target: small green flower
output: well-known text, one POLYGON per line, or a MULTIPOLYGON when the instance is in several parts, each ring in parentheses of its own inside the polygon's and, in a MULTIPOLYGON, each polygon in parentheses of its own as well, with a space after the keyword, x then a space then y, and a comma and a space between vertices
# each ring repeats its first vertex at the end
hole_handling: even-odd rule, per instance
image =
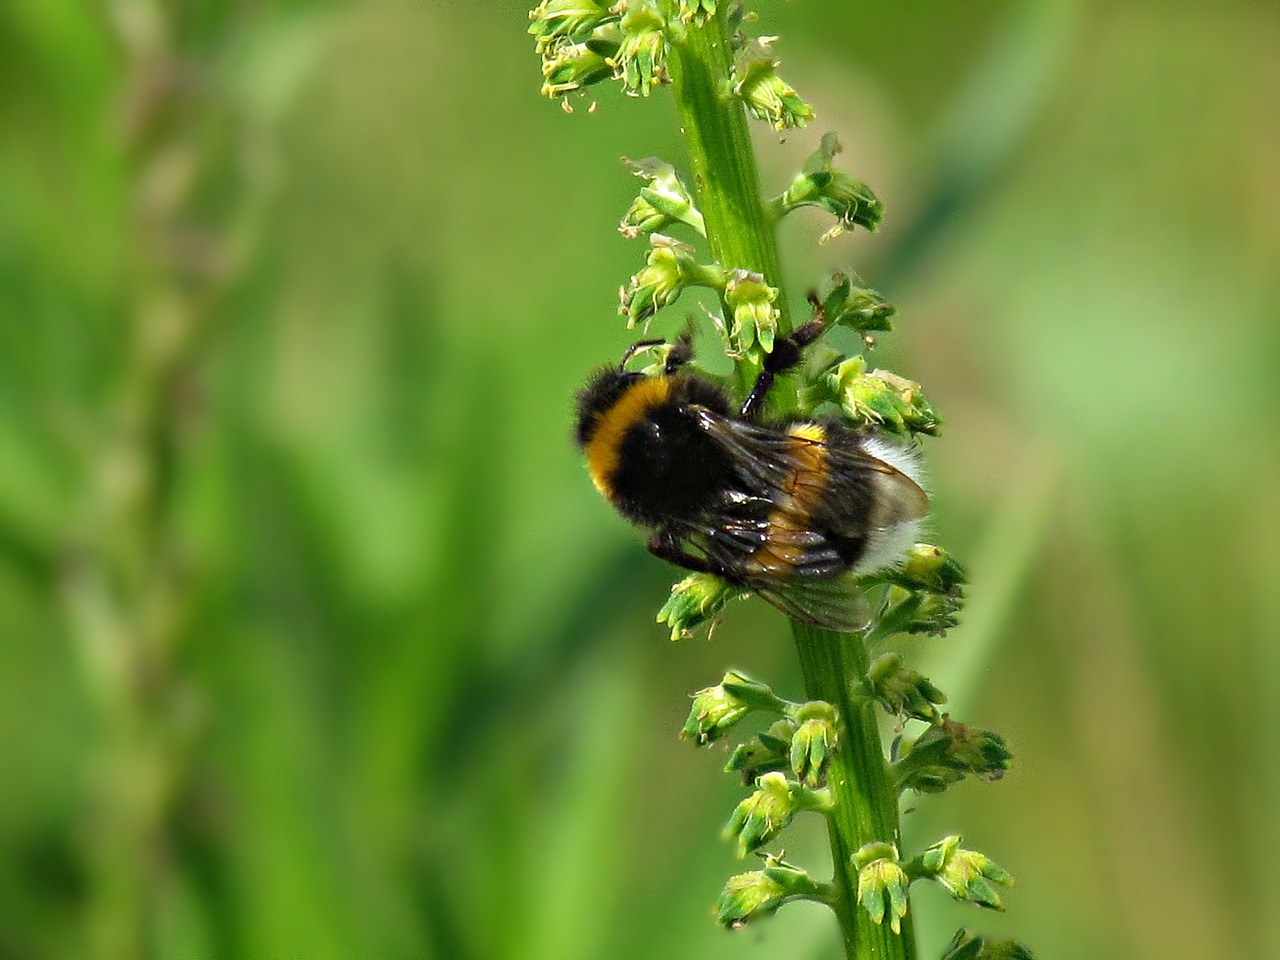
POLYGON ((778 61, 773 56, 772 47, 777 37, 759 37, 748 42, 738 51, 731 79, 733 94, 743 100, 747 110, 755 118, 767 121, 777 130, 802 127, 814 117, 813 110, 777 72, 778 61))
POLYGON ((900 751, 901 756, 892 766, 899 790, 911 789, 921 793, 938 793, 969 775, 989 781, 1002 778, 1012 754, 1001 737, 992 731, 970 727, 945 717, 941 722, 931 727, 900 751))
POLYGON ((752 679, 738 671, 729 670, 718 685, 695 692, 689 717, 681 733, 682 738, 695 740, 697 744, 704 745, 719 739, 752 710, 762 710, 777 713, 784 713, 791 705, 775 695, 768 686, 752 679))
POLYGON ((1002 737, 993 731, 971 727, 946 717, 942 722, 925 733, 936 732, 940 738, 950 739, 946 754, 968 774, 987 780, 1000 779, 1008 768, 1008 761, 1013 757, 1002 737))
POLYGON ((827 902, 829 895, 825 885, 818 883, 804 870, 770 854, 764 854, 766 868, 730 877, 718 898, 715 908, 717 921, 728 928, 738 928, 753 920, 773 913, 786 902, 797 899, 806 899, 827 902))
POLYGON ((745 702, 753 709, 783 714, 791 711, 796 707, 792 703, 777 696, 768 685, 756 680, 737 670, 729 670, 722 679, 721 685, 729 694, 745 702))
POLYGON ((717 9, 717 0, 680 0, 678 17, 681 21, 686 23, 696 21, 701 22, 715 16, 717 9))
POLYGON ((805 205, 816 205, 837 217, 837 224, 819 239, 824 242, 856 227, 874 231, 883 217, 883 204, 866 184, 835 168, 834 159, 842 149, 834 133, 828 133, 823 136, 819 147, 807 160, 801 173, 797 175, 788 189, 774 203, 775 212, 784 214, 805 205))
POLYGON ((728 693, 721 684, 697 691, 693 696, 693 702, 688 719, 680 734, 682 739, 693 739, 699 745, 705 745, 719 739, 751 711, 749 704, 728 693))
POLYGON ((948 945, 941 960, 1036 960, 1035 955, 1024 945, 1008 939, 996 940, 978 936, 963 927, 948 945))
POLYGON ((907 633, 941 637, 951 628, 957 625, 959 612, 963 604, 963 596, 935 594, 917 595, 918 603, 911 619, 904 625, 903 632, 907 633))
POLYGON ((646 158, 638 161, 624 161, 633 171, 636 176, 647 181, 620 222, 619 231, 626 237, 633 238, 642 233, 652 233, 666 228, 676 222, 683 222, 705 236, 705 228, 702 215, 694 205, 691 194, 673 166, 656 158, 646 158))
POLYGON ((965 601, 963 586, 966 581, 965 571, 944 549, 931 544, 918 543, 911 546, 901 566, 865 578, 868 584, 887 584, 890 588, 875 624, 865 639, 870 643, 897 633, 919 634, 940 636, 956 624, 965 601))
POLYGON ((880 332, 892 329, 891 320, 897 311, 878 292, 863 285, 859 277, 851 272, 837 271, 829 275, 822 288, 826 293, 820 298, 826 322, 832 326, 845 326, 865 336, 868 332, 880 332))
POLYGON ((544 95, 554 99, 567 95, 611 76, 612 68, 607 59, 607 55, 599 52, 590 43, 568 43, 557 45, 544 56, 542 65, 544 80, 542 91, 544 95))
POLYGON ((827 383, 838 404, 849 418, 887 432, 897 434, 921 433, 936 436, 940 431, 941 417, 923 395, 919 384, 884 370, 866 371, 866 359, 860 355, 840 363, 828 373, 827 383))
POLYGON ((757 779, 757 790, 738 804, 724 829, 725 839, 736 839, 739 858, 771 841, 802 810, 829 811, 833 802, 830 792, 824 789, 816 790, 788 780, 780 772, 769 772, 757 779))
POLYGON ((836 712, 830 704, 820 701, 813 701, 802 705, 793 715, 798 724, 792 736, 790 748, 790 768, 799 781, 809 786, 817 786, 825 780, 830 760, 837 746, 836 712))
POLYGON ((998 910, 1004 909, 994 885, 1011 886, 1015 880, 998 864, 980 852, 960 848, 961 837, 952 834, 927 849, 919 859, 919 875, 936 880, 944 886, 955 899, 968 901, 980 906, 998 910))
POLYGON ((898 851, 893 845, 886 843, 872 843, 864 846, 854 856, 854 863, 858 871, 857 901, 867 911, 874 923, 882 924, 887 916, 894 934, 901 934, 901 921, 908 911, 907 891, 911 880, 898 862, 898 851))
POLYGON ((694 573, 673 585, 670 595, 657 614, 656 621, 669 627, 672 641, 690 636, 698 627, 714 619, 730 601, 742 595, 741 589, 712 574, 694 573))
POLYGON ((591 0, 543 0, 529 15, 532 22, 527 32, 535 37, 538 51, 542 54, 550 47, 563 42, 577 43, 586 40, 595 29, 605 23, 618 20, 618 15, 610 10, 609 5, 591 0))
POLYGON ((771 352, 773 345, 780 313, 773 305, 778 296, 779 290, 765 283, 763 275, 740 269, 731 270, 725 287, 724 300, 733 312, 733 326, 730 332, 731 342, 737 352, 744 353, 757 343, 764 352, 771 352))
POLYGON ((645 267, 632 277, 629 285, 620 290, 620 313, 628 319, 628 328, 647 322, 660 309, 673 303, 685 287, 696 285, 712 286, 718 290, 724 286, 724 272, 715 267, 701 265, 694 258, 694 251, 692 247, 666 235, 655 233, 650 235, 650 252, 645 267))
MULTIPOLYGON (((869 646, 897 633, 932 636, 942 636, 958 623, 958 615, 964 605, 964 596, 961 591, 945 594, 938 594, 919 590, 909 591, 893 584, 887 596, 881 612, 864 637, 869 646)), ((870 583, 885 582, 881 576, 869 578, 870 583)))
POLYGON ((891 715, 923 720, 932 724, 942 719, 936 706, 946 702, 946 695, 920 673, 905 666, 900 655, 890 651, 878 657, 871 664, 868 675, 868 683, 871 693, 891 715))
POLYGON ((933 544, 917 543, 910 548, 903 563, 898 567, 884 575, 885 580, 909 590, 923 590, 944 595, 956 595, 967 581, 965 570, 946 550, 933 544))
POLYGON ((731 754, 724 768, 725 772, 739 773, 744 785, 753 783, 765 773, 785 770, 789 768, 791 744, 796 727, 795 722, 788 717, 775 722, 765 731, 736 747, 731 754))
POLYGON ((653 0, 630 0, 620 22, 623 38, 618 52, 611 60, 617 78, 621 80, 627 93, 633 96, 649 96, 652 88, 666 81, 666 65, 667 41, 665 20, 653 0))

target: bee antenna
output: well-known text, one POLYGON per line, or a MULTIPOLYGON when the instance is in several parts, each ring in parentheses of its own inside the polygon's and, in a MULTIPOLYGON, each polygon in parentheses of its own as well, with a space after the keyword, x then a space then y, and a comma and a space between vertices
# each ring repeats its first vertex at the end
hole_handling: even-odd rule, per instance
POLYGON ((619 371, 624 370, 627 364, 636 352, 644 348, 664 344, 665 342, 662 338, 639 341, 630 345, 624 353, 619 363, 618 367, 619 371))

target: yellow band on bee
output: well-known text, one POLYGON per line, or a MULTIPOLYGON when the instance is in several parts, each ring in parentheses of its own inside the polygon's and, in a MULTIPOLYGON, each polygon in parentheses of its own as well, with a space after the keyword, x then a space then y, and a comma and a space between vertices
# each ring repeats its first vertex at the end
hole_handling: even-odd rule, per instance
POLYGON ((826 488, 829 470, 824 428, 819 424, 802 422, 790 426, 786 432, 793 438, 790 451, 798 467, 788 478, 780 499, 767 520, 768 532, 766 541, 754 551, 749 562, 756 572, 774 576, 785 573, 801 563, 805 548, 796 535, 808 530, 811 516, 826 488))
POLYGON ((612 406, 598 415, 594 432, 586 447, 586 456, 589 473, 596 488, 607 498, 611 498, 612 478, 619 464, 621 443, 627 432, 644 418, 651 409, 665 403, 669 396, 672 382, 668 377, 647 377, 632 384, 612 406))

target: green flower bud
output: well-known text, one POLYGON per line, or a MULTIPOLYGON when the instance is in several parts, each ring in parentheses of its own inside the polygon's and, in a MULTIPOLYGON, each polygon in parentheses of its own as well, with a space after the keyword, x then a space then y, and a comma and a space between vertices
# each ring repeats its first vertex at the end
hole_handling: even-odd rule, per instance
POLYGON ((729 878, 716 903, 716 918, 719 923, 730 928, 738 928, 753 920, 773 913, 786 902, 797 899, 828 901, 826 886, 813 880, 806 871, 771 855, 765 854, 766 867, 762 870, 740 874, 729 878))
POLYGON ((965 600, 963 588, 966 578, 963 568, 943 549, 931 544, 917 543, 911 547, 901 565, 866 578, 866 582, 888 584, 891 588, 882 611, 867 642, 897 633, 908 633, 940 636, 956 624, 965 600))
POLYGON ((883 370, 867 372, 865 357, 856 356, 834 367, 827 376, 828 385, 845 414, 854 420, 894 434, 919 433, 938 435, 942 419, 923 395, 919 384, 883 370))
POLYGON ((898 851, 889 843, 872 843, 864 846, 854 856, 854 863, 858 870, 857 900, 867 911, 874 923, 881 924, 888 917, 891 928, 895 934, 901 934, 901 921, 908 911, 907 890, 911 880, 898 862, 898 851))
POLYGON ((701 746, 719 739, 753 709, 782 713, 791 705, 777 697, 767 685, 758 682, 737 671, 730 670, 718 685, 695 692, 689 717, 681 733, 682 739, 693 739, 701 746))
POLYGON ((697 264, 692 247, 665 235, 656 233, 650 235, 651 248, 645 267, 632 277, 629 285, 620 290, 620 313, 627 318, 629 328, 647 322, 660 309, 673 303, 685 287, 695 285, 711 286, 720 290, 724 284, 724 274, 719 268, 697 264))
POLYGON ((690 192, 671 165, 656 158, 647 158, 639 161, 624 160, 637 176, 647 181, 647 185, 641 189, 620 223, 619 230, 626 237, 633 238, 642 233, 652 233, 676 222, 684 222, 705 236, 705 228, 702 215, 694 205, 690 192))
POLYGON ((969 727, 945 717, 941 722, 927 729, 921 736, 907 743, 906 749, 897 751, 901 755, 892 766, 899 790, 912 789, 920 793, 938 793, 967 776, 992 781, 1002 777, 1012 756, 1003 739, 992 731, 969 727))
POLYGON ((837 217, 837 224, 819 239, 824 242, 858 226, 874 232, 883 216, 883 205, 868 186, 834 167, 834 158, 842 149, 834 133, 828 133, 823 136, 819 148, 808 158, 801 173, 797 175, 788 189, 774 203, 775 211, 782 214, 806 205, 816 205, 837 217))
POLYGON ((801 99, 793 88, 776 73, 778 62, 772 54, 772 46, 777 37, 760 37, 748 42, 738 51, 731 79, 733 94, 743 100, 747 110, 755 118, 767 121, 777 130, 802 127, 814 117, 813 109, 801 99))
MULTIPOLYGON (((881 613, 864 637, 864 642, 870 645, 892 635, 902 633, 941 636, 958 623, 958 615, 964 604, 963 592, 957 590, 949 594, 937 594, 921 591, 908 591, 893 584, 881 613)), ((885 582, 889 578, 878 575, 868 578, 868 583, 885 582)))
POLYGON ((791 770, 801 782, 809 786, 817 786, 825 780, 831 757, 835 752, 837 745, 836 712, 830 704, 820 701, 814 701, 802 705, 794 714, 798 726, 793 733, 790 746, 790 760, 791 770))
POLYGON ((936 880, 944 886, 956 900, 964 900, 992 909, 1004 909, 994 885, 1011 886, 1015 880, 994 861, 979 852, 960 848, 961 836, 953 835, 945 838, 932 846, 918 859, 919 875, 936 880))
POLYGON ((780 291, 764 283, 763 275, 741 269, 735 269, 730 272, 724 294, 725 302, 733 312, 733 326, 729 334, 735 350, 741 353, 747 351, 757 342, 765 353, 772 351, 780 313, 773 305, 780 291))
POLYGON ((941 637, 951 628, 957 625, 959 621, 958 614, 963 605, 963 596, 928 594, 921 598, 915 615, 905 628, 907 633, 941 637))
POLYGON ((871 664, 868 674, 868 683, 871 693, 891 715, 923 720, 932 724, 942 720, 936 706, 946 702, 946 695, 920 673, 905 666, 899 654, 890 652, 877 657, 871 664))
POLYGON ((741 589, 712 574, 694 573, 673 585, 670 595, 657 614, 656 621, 669 627, 672 641, 689 636, 700 626, 716 617, 730 601, 743 595, 741 589))
POLYGON ((740 773, 744 785, 753 783, 765 773, 785 770, 789 767, 791 743, 796 724, 788 717, 775 722, 768 730, 737 746, 731 754, 724 768, 725 772, 740 773))
POLYGON ((680 0, 678 16, 680 20, 687 23, 694 21, 703 22, 714 16, 717 10, 717 0, 680 0))
POLYGON ((897 848, 894 844, 883 841, 874 841, 865 844, 853 854, 852 859, 854 866, 858 870, 879 859, 889 859, 897 863, 899 857, 899 853, 897 848))
POLYGON ((1005 939, 997 940, 977 936, 967 929, 961 928, 948 945, 941 960, 1036 960, 1035 956, 1027 947, 1014 941, 1005 939))
POLYGON ((1013 757, 1002 737, 993 731, 971 727, 945 717, 942 723, 929 729, 940 732, 951 741, 946 754, 968 774, 986 780, 999 780, 1008 768, 1008 761, 1013 757))
POLYGON ((746 703, 753 709, 777 713, 786 713, 795 709, 795 704, 778 697, 768 685, 749 677, 740 671, 731 670, 726 673, 721 682, 721 686, 729 693, 746 703))
POLYGON ((856 274, 837 271, 829 276, 823 286, 827 293, 820 298, 827 325, 838 325, 847 327, 864 335, 869 332, 892 330, 891 319, 897 311, 878 292, 862 285, 856 274))
POLYGON ((611 62, 615 69, 615 77, 621 80, 628 95, 648 97, 653 87, 666 81, 666 62, 667 44, 665 20, 655 4, 649 0, 630 0, 620 22, 623 35, 621 46, 611 62))
POLYGON ((770 772, 757 779, 757 790, 738 804, 724 830, 725 839, 736 839, 739 858, 771 841, 791 820, 801 810, 829 810, 834 803, 828 790, 814 790, 788 780, 782 773, 770 772))
POLYGON ((885 580, 909 590, 924 590, 940 594, 957 595, 967 580, 963 567, 943 548, 931 544, 917 543, 910 548, 902 564, 884 575, 885 580))
POLYGON ((541 93, 553 99, 561 97, 612 76, 612 68, 605 55, 598 52, 586 43, 565 43, 552 48, 543 58, 542 67, 544 79, 541 93))
POLYGON ((605 23, 618 20, 618 15, 610 11, 608 4, 589 0, 544 0, 528 15, 532 21, 528 32, 536 38, 536 45, 539 53, 543 53, 549 48, 563 42, 576 43, 586 40, 595 29, 605 23))
POLYGON ((751 711, 749 705, 728 693, 721 685, 698 690, 693 696, 693 702, 688 719, 680 734, 682 739, 693 739, 699 745, 705 745, 719 739, 751 711))

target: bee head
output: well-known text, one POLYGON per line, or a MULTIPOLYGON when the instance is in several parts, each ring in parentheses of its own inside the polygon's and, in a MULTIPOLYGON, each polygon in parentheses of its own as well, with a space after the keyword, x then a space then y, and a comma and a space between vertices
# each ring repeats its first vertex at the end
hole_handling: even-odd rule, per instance
POLYGON ((594 435, 600 418, 612 408, 632 385, 647 378, 644 374, 626 371, 614 366, 610 366, 601 369, 592 375, 577 397, 576 439, 579 447, 584 448, 594 435))

